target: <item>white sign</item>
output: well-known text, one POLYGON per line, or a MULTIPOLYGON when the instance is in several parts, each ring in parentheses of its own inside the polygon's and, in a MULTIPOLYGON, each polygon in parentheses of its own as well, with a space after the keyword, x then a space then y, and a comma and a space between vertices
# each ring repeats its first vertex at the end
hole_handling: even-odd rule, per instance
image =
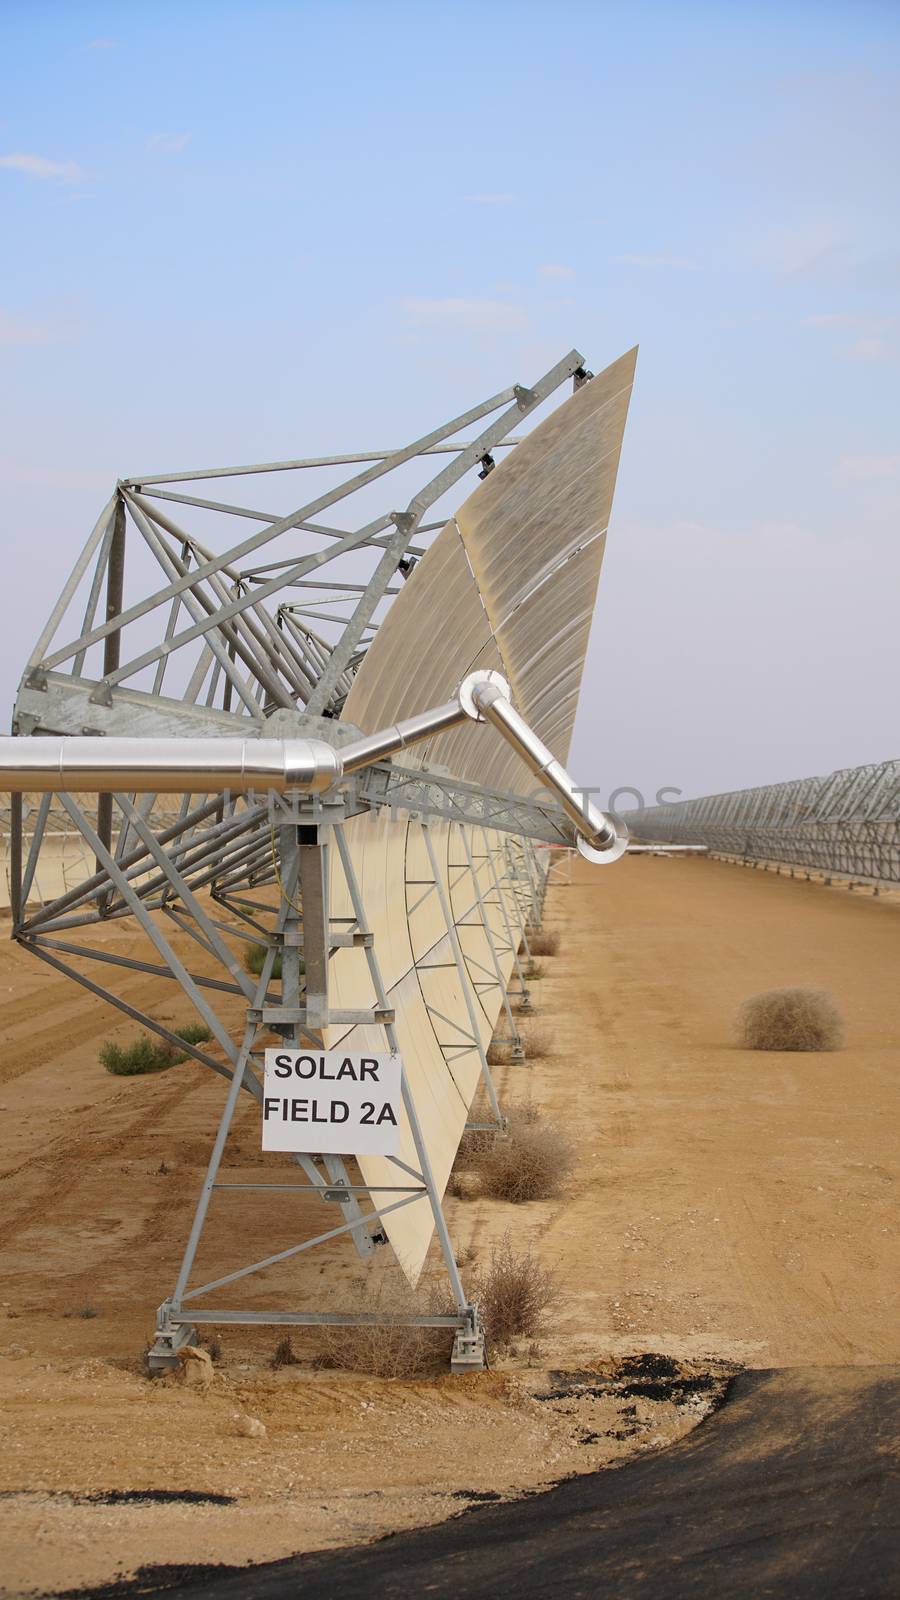
POLYGON ((395 1156, 398 1152, 401 1103, 402 1062, 398 1052, 381 1055, 353 1052, 282 1049, 265 1050, 262 1149, 274 1151, 395 1156))

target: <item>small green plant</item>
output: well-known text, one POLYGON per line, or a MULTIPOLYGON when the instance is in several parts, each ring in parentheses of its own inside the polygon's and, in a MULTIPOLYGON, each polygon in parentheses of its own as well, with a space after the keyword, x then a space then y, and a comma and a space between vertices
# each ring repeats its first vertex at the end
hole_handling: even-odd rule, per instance
POLYGON ((122 1046, 112 1041, 107 1041, 100 1047, 99 1060, 109 1073, 119 1076, 129 1076, 151 1073, 170 1063, 168 1059, 164 1061, 160 1060, 161 1047, 145 1034, 141 1034, 138 1039, 128 1046, 122 1046))
MULTIPOLYGON (((245 946, 243 954, 243 961, 246 971, 250 974, 257 977, 261 975, 267 952, 267 946, 256 943, 245 946)), ((283 967, 283 952, 278 950, 274 959, 271 978, 281 980, 283 967)), ((302 958, 299 963, 299 971, 302 975, 305 971, 305 965, 302 958)))
MULTIPOLYGON (((99 1060, 108 1072, 117 1076, 132 1076, 158 1072, 188 1059, 188 1052, 180 1051, 171 1043, 165 1039, 152 1040, 144 1033, 129 1045, 122 1046, 111 1040, 105 1041, 99 1052, 99 1060)), ((188 1044, 197 1044, 209 1040, 211 1036, 210 1029, 201 1023, 190 1023, 173 1031, 188 1044)))
MULTIPOLYGON (((197 1022, 188 1024, 173 1030, 179 1038, 190 1044, 195 1044, 209 1041, 211 1037, 210 1029, 205 1024, 197 1022)), ((187 1058, 180 1056, 180 1060, 187 1058)))

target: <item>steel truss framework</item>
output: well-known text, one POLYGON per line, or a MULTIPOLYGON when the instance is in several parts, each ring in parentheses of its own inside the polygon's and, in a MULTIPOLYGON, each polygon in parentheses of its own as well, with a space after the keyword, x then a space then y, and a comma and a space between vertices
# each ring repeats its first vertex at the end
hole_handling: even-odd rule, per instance
MULTIPOLYGON (((351 817, 378 809, 417 819, 432 875, 420 892, 437 896, 467 1012, 468 1028, 453 1019, 443 1052, 477 1048, 491 1127, 504 1125, 475 1013, 488 992, 505 1021, 514 1061, 524 1056, 504 974, 511 970, 521 1010, 529 1005, 519 948, 541 915, 549 845, 571 845, 572 826, 548 800, 489 791, 436 770, 375 762, 336 796, 186 795, 176 807, 152 795, 43 795, 23 827, 23 795, 12 796, 10 870, 13 935, 34 955, 227 1080, 227 1096, 175 1290, 160 1310, 153 1364, 165 1367, 199 1322, 342 1323, 380 1320, 377 1313, 202 1308, 201 1297, 337 1236, 346 1234, 364 1257, 385 1240, 380 1221, 392 1209, 422 1201, 429 1205, 456 1309, 452 1316, 410 1318, 456 1328, 455 1364, 481 1364, 482 1342, 476 1312, 462 1288, 413 1099, 405 1085, 405 1106, 416 1147, 415 1166, 398 1161, 394 1193, 368 1188, 339 1156, 296 1155, 292 1184, 246 1185, 251 1189, 305 1188, 339 1211, 342 1220, 313 1237, 198 1286, 190 1279, 213 1194, 225 1188, 220 1167, 239 1096, 260 1098, 262 1053, 267 1033, 295 1045, 322 1041, 325 1027, 368 1023, 382 1028, 388 1047, 398 1047, 393 1016, 344 830, 351 817), (186 1043, 129 997, 129 977, 146 972, 178 984, 210 1032, 212 1048, 186 1043), (95 871, 34 907, 38 869, 61 810, 85 845, 95 871), (328 962, 346 945, 364 949, 374 998, 369 1008, 352 1012, 329 1005, 328 962), (337 852, 352 905, 352 918, 336 922, 328 905, 329 852, 337 852), (91 935, 123 918, 144 935, 146 954, 129 954, 91 935), (437 827, 454 889, 466 884, 463 913, 450 907, 434 840, 437 827), (265 946, 261 974, 253 978, 236 952, 244 942, 265 946), (486 939, 489 960, 478 962, 466 948, 466 928, 478 925, 486 939)), ((15 709, 15 733, 202 737, 213 734, 311 735, 341 745, 358 733, 336 719, 385 608, 442 522, 426 522, 427 512, 474 467, 490 471, 493 450, 515 443, 510 431, 569 378, 588 381, 575 351, 530 387, 512 386, 400 450, 128 478, 120 482, 93 530, 27 664, 15 709), (332 474, 350 464, 358 470, 283 515, 209 497, 211 480, 274 474, 280 483, 316 469, 332 474), (381 480, 435 457, 450 458, 397 509, 373 513, 369 496, 381 480), (348 528, 321 519, 341 503, 364 508, 363 520, 348 528), (225 553, 213 553, 217 522, 225 532, 225 553)))
POLYGON ((627 819, 633 838, 699 845, 744 861, 767 861, 805 867, 876 883, 900 883, 900 759, 839 771, 827 777, 814 777, 651 808, 629 814, 627 819))

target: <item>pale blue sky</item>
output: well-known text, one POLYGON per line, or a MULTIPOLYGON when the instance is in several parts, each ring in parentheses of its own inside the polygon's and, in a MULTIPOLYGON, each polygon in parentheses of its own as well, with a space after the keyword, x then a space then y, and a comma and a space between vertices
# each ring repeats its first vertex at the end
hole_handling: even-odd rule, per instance
POLYGON ((21 664, 69 564, 117 476, 139 471, 399 443, 513 380, 526 383, 575 344, 596 370, 638 341, 642 348, 572 763, 591 783, 706 792, 895 756, 900 497, 900 7, 896 4, 575 4, 101 4, 0 2, 0 362, 0 523, 6 579, 0 696, 10 704, 21 664))

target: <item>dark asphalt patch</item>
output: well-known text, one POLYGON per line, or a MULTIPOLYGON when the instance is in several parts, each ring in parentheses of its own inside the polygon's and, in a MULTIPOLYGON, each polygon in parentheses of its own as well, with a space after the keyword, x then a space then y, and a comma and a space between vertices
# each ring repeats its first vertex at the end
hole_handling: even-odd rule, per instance
POLYGON ((140 1490, 116 1490, 95 1492, 71 1497, 76 1503, 114 1506, 130 1504, 188 1504, 225 1506, 235 1504, 237 1499, 235 1495, 203 1492, 188 1489, 175 1490, 144 1489, 140 1490))
POLYGON ((494 1506, 480 1506, 436 1527, 394 1535, 374 1544, 247 1567, 144 1567, 134 1579, 89 1590, 68 1591, 71 1600, 261 1600, 405 1600, 425 1593, 436 1600, 492 1600, 511 1592, 520 1600, 538 1600, 562 1590, 567 1600, 828 1600, 896 1600, 900 1592, 900 1368, 811 1368, 741 1374, 733 1380, 726 1405, 677 1445, 613 1469, 571 1478, 548 1492, 494 1506))
POLYGON ((690 1372, 672 1358, 654 1353, 624 1358, 603 1374, 592 1368, 574 1371, 554 1371, 549 1374, 552 1387, 534 1395, 535 1400, 548 1402, 571 1398, 587 1398, 600 1399, 610 1397, 642 1398, 679 1404, 694 1395, 711 1393, 722 1386, 722 1375, 706 1371, 690 1372))
POLYGON ((69 1490, 42 1490, 13 1490, 0 1492, 0 1499, 31 1498, 62 1500, 70 1504, 115 1506, 148 1504, 167 1505, 177 1504, 229 1506, 237 1502, 237 1496, 186 1489, 178 1490, 142 1489, 116 1490, 76 1493, 69 1490))
POLYGON ((503 1498, 498 1491, 464 1490, 456 1490, 449 1493, 448 1498, 473 1503, 489 1503, 498 1502, 503 1498))

